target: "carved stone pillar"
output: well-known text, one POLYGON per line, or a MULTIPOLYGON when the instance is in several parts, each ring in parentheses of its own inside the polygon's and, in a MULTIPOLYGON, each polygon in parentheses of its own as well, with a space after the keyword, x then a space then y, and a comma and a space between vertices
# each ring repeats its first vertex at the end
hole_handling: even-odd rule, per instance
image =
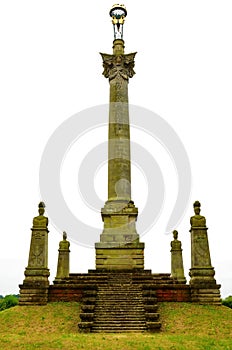
POLYGON ((191 276, 190 282, 192 301, 198 302, 204 304, 220 304, 220 285, 216 284, 215 278, 214 277, 215 273, 214 269, 211 264, 210 252, 209 247, 207 230, 205 217, 200 215, 200 210, 201 205, 199 201, 194 202, 194 209, 195 215, 190 219, 191 227, 190 231, 191 235, 191 267, 189 275, 191 276))
POLYGON ((25 271, 25 278, 22 285, 20 285, 20 293, 19 304, 22 305, 42 305, 47 304, 48 298, 48 293, 49 283, 48 278, 50 274, 49 272, 48 265, 48 218, 44 216, 44 210, 45 206, 43 202, 39 202, 39 215, 33 219, 33 223, 29 256, 28 265, 25 271))
POLYGON ((63 232, 63 239, 59 244, 59 251, 58 258, 57 269, 56 280, 61 280, 69 276, 69 257, 70 249, 69 251, 70 244, 68 240, 67 242, 67 236, 66 232, 63 232))
POLYGON ((115 39, 113 46, 113 55, 106 54, 102 54, 104 71, 103 75, 109 79, 110 87, 109 123, 108 158, 108 200, 101 212, 104 225, 104 229, 100 238, 100 242, 95 244, 96 252, 96 268, 109 270, 120 269, 139 269, 144 268, 144 243, 139 243, 139 236, 136 230, 136 223, 138 211, 131 199, 131 172, 130 149, 130 128, 128 102, 128 81, 135 74, 134 69, 134 58, 136 53, 124 54, 124 41, 121 39, 115 39))
POLYGON ((178 233, 177 231, 173 231, 173 235, 174 239, 171 243, 171 276, 177 284, 178 283, 186 283, 186 279, 184 275, 184 271, 182 254, 181 241, 180 241, 176 238, 178 237, 178 233))

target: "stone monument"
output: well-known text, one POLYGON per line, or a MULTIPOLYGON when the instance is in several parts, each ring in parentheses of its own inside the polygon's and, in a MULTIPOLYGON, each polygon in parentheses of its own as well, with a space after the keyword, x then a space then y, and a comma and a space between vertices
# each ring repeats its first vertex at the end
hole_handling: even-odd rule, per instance
POLYGON ((190 282, 192 302, 193 301, 201 303, 205 303, 220 304, 220 285, 217 285, 214 277, 215 273, 214 269, 211 264, 210 251, 209 249, 208 238, 206 223, 206 220, 204 216, 200 215, 201 205, 199 201, 195 201, 193 205, 194 209, 195 215, 191 217, 190 221, 191 227, 190 231, 191 235, 191 267, 189 275, 191 276, 190 282))
POLYGON ((184 275, 184 271, 182 253, 182 247, 181 241, 178 240, 178 231, 174 230, 173 232, 173 236, 174 240, 171 243, 171 276, 177 284, 178 283, 186 283, 186 279, 184 275))
POLYGON ((104 227, 99 242, 95 243, 96 259, 96 269, 90 270, 86 273, 69 273, 69 262, 70 244, 67 240, 67 234, 63 232, 63 239, 59 244, 59 251, 56 277, 51 286, 48 281, 49 273, 47 261, 48 257, 48 220, 44 215, 44 202, 39 202, 39 216, 34 218, 33 223, 28 265, 25 271, 25 278, 20 288, 20 305, 33 305, 59 301, 69 301, 82 302, 82 310, 80 317, 79 329, 83 331, 140 331, 160 329, 159 315, 157 302, 169 301, 188 302, 193 301, 199 303, 220 305, 220 285, 216 284, 214 277, 215 273, 211 263, 206 223, 205 217, 200 215, 200 204, 197 200, 194 204, 195 215, 191 219, 191 255, 190 284, 186 284, 184 273, 181 243, 178 239, 178 231, 173 232, 174 239, 171 243, 171 273, 157 273, 153 274, 151 270, 144 269, 144 243, 140 242, 139 235, 136 229, 138 210, 131 197, 130 125, 128 99, 128 81, 134 74, 134 63, 135 53, 124 54, 123 26, 127 12, 124 6, 116 4, 110 10, 114 31, 113 54, 102 53, 104 71, 102 75, 109 80, 110 90, 108 135, 108 197, 101 212, 104 227))
POLYGON ((44 216, 45 208, 45 204, 41 201, 38 206, 39 215, 33 219, 33 225, 32 230, 28 264, 27 268, 25 270, 25 278, 22 285, 20 285, 20 293, 19 304, 24 305, 24 304, 41 305, 46 304, 48 299, 48 293, 49 283, 48 278, 50 274, 49 272, 48 265, 48 218, 44 216))
POLYGON ((103 75, 109 79, 110 89, 109 117, 108 146, 108 198, 103 209, 101 211, 102 219, 104 223, 104 229, 100 237, 100 242, 95 244, 96 252, 96 270, 119 270, 144 269, 144 243, 140 243, 138 234, 136 230, 136 223, 138 211, 131 198, 131 172, 130 149, 130 127, 128 101, 128 86, 129 78, 132 78, 134 74, 134 58, 136 53, 124 54, 123 28, 124 20, 127 14, 126 8, 122 5, 114 5, 110 12, 112 19, 114 30, 113 54, 107 54, 101 53, 104 68, 103 75))
POLYGON ((63 232, 63 239, 59 244, 59 250, 57 268, 56 280, 60 280, 69 276, 69 257, 70 249, 69 251, 70 243, 71 242, 67 241, 67 233, 65 232, 63 232))

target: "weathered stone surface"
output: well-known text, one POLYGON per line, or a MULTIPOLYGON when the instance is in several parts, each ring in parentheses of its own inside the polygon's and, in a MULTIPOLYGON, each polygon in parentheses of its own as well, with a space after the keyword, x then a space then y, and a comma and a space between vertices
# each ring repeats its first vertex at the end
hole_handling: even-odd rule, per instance
POLYGON ((83 293, 82 304, 82 311, 80 315, 81 322, 78 323, 78 325, 80 332, 91 332, 93 325, 95 307, 97 294, 97 290, 95 288, 93 289, 84 289, 83 293))
POLYGON ((49 283, 48 278, 50 274, 49 272, 48 265, 48 218, 44 216, 44 211, 45 206, 43 202, 39 202, 39 215, 33 219, 33 223, 29 256, 28 265, 25 271, 25 278, 22 285, 20 285, 20 292, 19 305, 27 305, 46 304, 48 299, 48 293, 49 283))
POLYGON ((175 229, 175 231, 173 231, 173 235, 174 239, 171 243, 171 275, 175 282, 176 281, 178 283, 186 283, 186 279, 184 275, 184 271, 182 254, 181 241, 178 240, 178 233, 175 229))
POLYGON ((96 246, 96 264, 97 268, 102 270, 106 269, 110 270, 127 269, 129 270, 134 269, 144 269, 144 245, 141 243, 134 245, 130 248, 125 245, 119 248, 115 247, 110 247, 110 244, 108 244, 108 248, 106 245, 102 245, 99 242, 96 246))
MULTIPOLYGON (((124 274, 128 275, 128 269, 121 269, 113 270, 103 269, 101 270, 89 270, 89 273, 83 274, 70 274, 68 280, 67 278, 61 281, 54 281, 54 285, 50 285, 49 290, 49 301, 81 301, 83 297, 88 301, 90 296, 86 291, 93 291, 92 296, 96 297, 96 292, 99 286, 110 285, 111 283, 118 282, 119 280, 118 274, 120 273, 120 282, 123 283, 123 276, 124 274), (115 275, 115 281, 113 280, 115 275)), ((190 302, 191 300, 189 285, 174 282, 173 278, 170 277, 170 274, 152 274, 150 270, 137 269, 132 269, 131 272, 132 284, 140 285, 145 295, 143 296, 156 296, 158 302, 168 301, 171 302, 175 301, 184 302, 190 302)), ((154 305, 145 305, 148 312, 155 312, 158 310, 153 308, 154 305)), ((92 311, 92 306, 94 309, 94 303, 87 305, 92 311)))
MULTIPOLYGON (((108 283, 105 285, 99 286, 98 291, 93 322, 94 320, 92 331, 97 332, 143 332, 147 330, 147 320, 151 319, 156 323, 160 315, 156 313, 147 317, 144 307, 143 291, 141 285, 133 284, 132 279, 133 273, 119 273, 115 272, 108 275, 108 283)), ((152 300, 155 302, 156 298, 152 300)))
POLYGON ((88 321, 84 322, 82 322, 78 324, 79 330, 79 331, 83 333, 87 333, 91 332, 92 326, 93 328, 93 322, 91 321, 86 322, 88 321))
POLYGON ((102 54, 104 70, 103 75, 109 79, 110 85, 109 128, 108 157, 108 199, 101 211, 102 219, 104 223, 104 228, 100 238, 100 242, 95 244, 96 252, 96 268, 100 270, 135 269, 140 269, 144 267, 144 244, 139 242, 139 236, 136 230, 136 223, 138 211, 131 199, 131 172, 130 149, 130 127, 128 101, 128 80, 135 74, 134 69, 134 61, 135 53, 128 54, 124 54, 124 43, 122 39, 113 41, 113 55, 102 54))
POLYGON ((215 273, 214 269, 211 264, 211 260, 208 239, 207 229, 206 224, 206 220, 204 216, 200 215, 200 210, 201 205, 199 201, 194 202, 194 210, 195 214, 190 220, 191 227, 190 231, 191 235, 191 268, 189 274, 191 278, 190 281, 191 293, 192 301, 201 303, 210 304, 220 304, 220 291, 219 293, 220 286, 216 282, 214 277, 215 273), (206 293, 202 291, 209 291, 206 293))
POLYGON ((70 249, 69 251, 70 243, 71 242, 67 241, 67 236, 66 232, 63 232, 63 239, 59 244, 59 253, 58 258, 57 269, 56 280, 62 279, 68 277, 69 275, 69 257, 70 249))

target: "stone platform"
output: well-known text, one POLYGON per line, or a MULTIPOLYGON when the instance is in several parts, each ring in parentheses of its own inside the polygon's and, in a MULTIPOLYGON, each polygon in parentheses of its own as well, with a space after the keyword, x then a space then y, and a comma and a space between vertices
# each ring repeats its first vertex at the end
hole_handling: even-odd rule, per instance
POLYGON ((89 273, 70 273, 68 277, 58 281, 55 280, 53 285, 50 285, 48 293, 48 302, 63 301, 81 301, 85 290, 90 290, 94 288, 97 290, 99 286, 107 285, 113 275, 119 281, 124 278, 125 274, 130 276, 130 283, 134 285, 145 285, 156 291, 157 299, 158 302, 168 301, 169 302, 191 302, 190 291, 190 287, 184 283, 178 283, 173 279, 169 273, 159 273, 155 274, 151 272, 151 270, 136 270, 131 271, 125 270, 111 271, 89 270, 89 273))

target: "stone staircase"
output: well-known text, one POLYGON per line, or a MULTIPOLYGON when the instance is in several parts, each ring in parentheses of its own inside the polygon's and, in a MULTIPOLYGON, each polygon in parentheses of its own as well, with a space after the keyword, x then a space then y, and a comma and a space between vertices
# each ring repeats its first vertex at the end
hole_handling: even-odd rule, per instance
POLYGON ((147 330, 146 325, 145 312, 144 312, 142 292, 141 287, 132 285, 129 281, 131 281, 131 276, 125 274, 119 278, 115 274, 109 276, 108 285, 103 286, 99 286, 95 307, 92 332, 143 332, 147 330))
POLYGON ((150 270, 134 271, 129 272, 124 270, 110 272, 95 270, 89 270, 88 274, 71 274, 66 278, 61 281, 55 281, 53 286, 50 286, 49 293, 49 301, 81 301, 82 304, 80 316, 80 321, 78 325, 80 332, 145 332, 143 331, 155 332, 159 330, 161 326, 159 319, 158 306, 157 302, 168 301, 172 301, 191 302, 190 287, 182 283, 176 283, 168 273, 152 274, 150 270))
POLYGON ((148 330, 153 331, 158 330, 162 324, 158 321, 159 315, 157 312, 157 299, 155 296, 155 292, 148 290, 141 285, 132 283, 132 273, 111 273, 113 274, 108 274, 106 283, 98 285, 97 291, 85 291, 84 296, 81 318, 82 322, 78 325, 81 331, 122 333, 125 332, 144 332, 148 330))

